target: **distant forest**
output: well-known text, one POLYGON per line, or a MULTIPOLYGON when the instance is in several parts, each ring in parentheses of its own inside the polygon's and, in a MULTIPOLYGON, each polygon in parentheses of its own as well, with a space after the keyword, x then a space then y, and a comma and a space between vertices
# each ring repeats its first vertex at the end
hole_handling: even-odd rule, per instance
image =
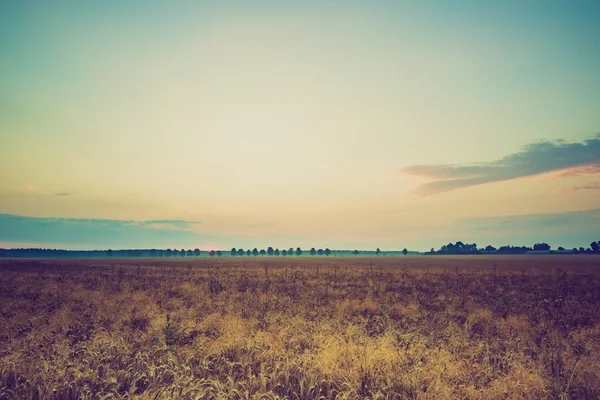
POLYGON ((489 245, 484 248, 478 248, 476 243, 471 244, 460 242, 445 244, 437 251, 433 248, 428 252, 423 253, 426 255, 446 255, 469 254, 507 254, 548 253, 553 254, 557 253, 562 254, 591 254, 600 252, 600 241, 590 243, 590 247, 586 248, 582 247, 569 249, 559 246, 556 250, 552 250, 550 245, 546 243, 536 243, 533 247, 523 246, 512 246, 508 245, 497 248, 493 246, 489 245))
POLYGON ((401 251, 382 251, 378 248, 373 251, 317 249, 304 250, 299 247, 280 250, 269 246, 266 250, 235 248, 227 251, 217 250, 203 251, 199 249, 157 249, 105 250, 75 250, 32 248, 0 249, 0 258, 171 258, 222 257, 298 257, 331 256, 335 257, 362 256, 441 255, 512 254, 596 254, 600 253, 600 241, 591 243, 587 249, 583 247, 566 249, 560 245, 555 251, 546 243, 537 243, 533 247, 508 245, 497 248, 489 245, 484 248, 478 248, 476 243, 470 244, 459 241, 445 245, 438 250, 432 249, 428 252, 409 251, 405 248, 401 251))

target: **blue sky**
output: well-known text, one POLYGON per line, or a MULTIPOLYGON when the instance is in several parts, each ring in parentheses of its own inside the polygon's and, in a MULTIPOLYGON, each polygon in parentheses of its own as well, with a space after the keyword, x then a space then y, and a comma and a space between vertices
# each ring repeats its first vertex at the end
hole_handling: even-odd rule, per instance
POLYGON ((56 247, 176 247, 286 246, 411 248, 424 250, 452 240, 475 241, 481 233, 491 243, 548 236, 567 246, 584 245, 600 236, 583 218, 573 220, 569 227, 538 226, 536 217, 548 221, 599 209, 600 167, 600 5, 597 1, 325 2, 167 2, 161 1, 50 3, 6 1, 0 5, 0 213, 4 214, 0 245, 49 243, 56 247), (485 228, 501 218, 521 219, 520 234, 485 228), (201 221, 183 226, 144 223, 158 220, 201 221))

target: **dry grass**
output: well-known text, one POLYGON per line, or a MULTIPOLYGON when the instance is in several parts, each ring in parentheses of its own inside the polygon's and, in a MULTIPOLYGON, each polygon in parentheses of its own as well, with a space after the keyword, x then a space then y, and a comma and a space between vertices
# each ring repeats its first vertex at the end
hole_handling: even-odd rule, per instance
POLYGON ((600 290, 599 257, 527 257, 459 258, 277 258, 202 260, 88 261, 3 261, 0 269, 0 399, 100 399, 121 398, 154 399, 456 399, 600 399, 600 290))

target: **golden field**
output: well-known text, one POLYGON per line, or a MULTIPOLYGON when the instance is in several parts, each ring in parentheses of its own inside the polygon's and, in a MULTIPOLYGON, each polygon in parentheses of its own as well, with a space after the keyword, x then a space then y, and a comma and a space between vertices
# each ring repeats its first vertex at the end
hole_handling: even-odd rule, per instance
POLYGON ((114 260, 0 260, 0 399, 454 399, 600 399, 600 257, 594 256, 513 256, 328 258, 286 257, 114 260))

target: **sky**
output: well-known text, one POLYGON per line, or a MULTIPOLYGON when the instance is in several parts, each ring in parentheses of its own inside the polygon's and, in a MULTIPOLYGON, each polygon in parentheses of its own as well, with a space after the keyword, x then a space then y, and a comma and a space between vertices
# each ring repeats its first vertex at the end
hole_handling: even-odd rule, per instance
POLYGON ((596 1, 413 1, 391 2, 341 1, 269 2, 109 1, 79 2, 4 1, 0 3, 0 247, 121 248, 168 248, 295 247, 426 250, 459 240, 480 245, 528 244, 545 241, 554 246, 586 247, 600 236, 600 3, 596 1))

